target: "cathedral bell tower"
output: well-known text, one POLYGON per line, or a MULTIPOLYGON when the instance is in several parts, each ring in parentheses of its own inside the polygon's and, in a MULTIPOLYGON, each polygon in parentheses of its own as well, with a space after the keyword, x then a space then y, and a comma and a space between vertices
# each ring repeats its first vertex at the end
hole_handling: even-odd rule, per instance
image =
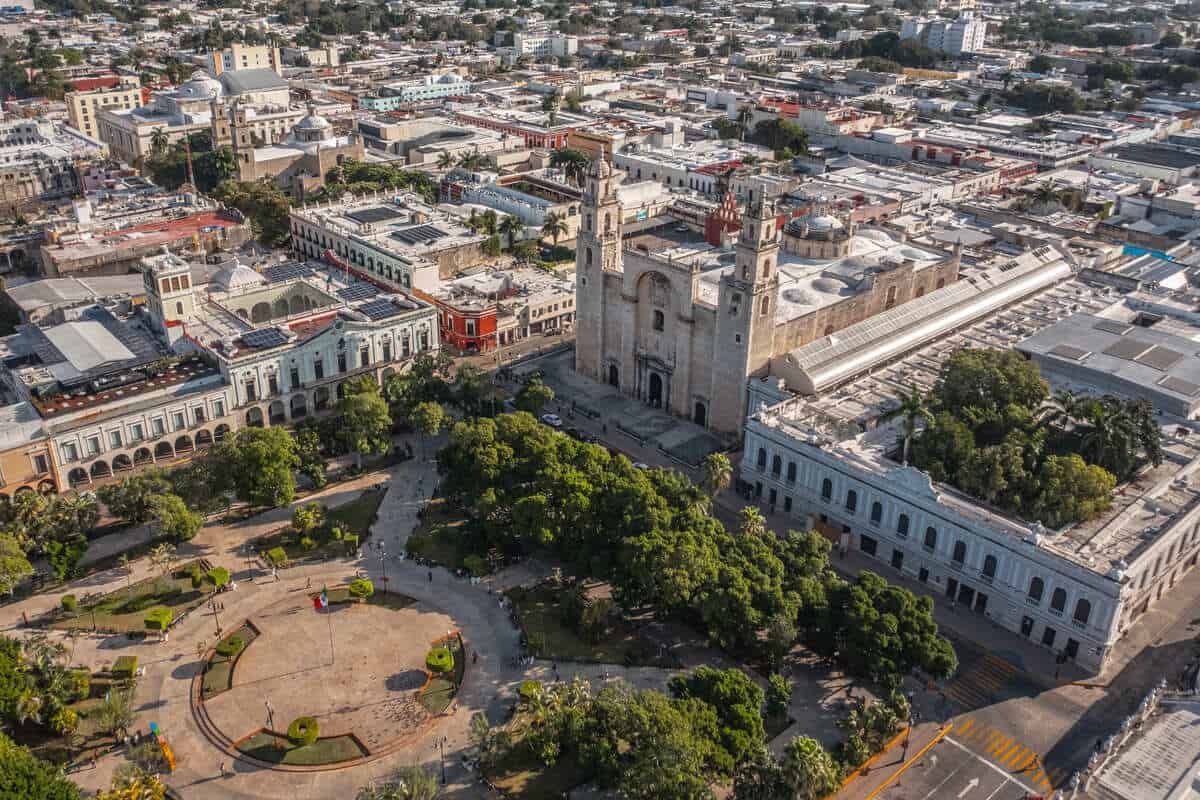
POLYGON ((733 270, 723 276, 720 282, 715 374, 719 385, 725 389, 713 393, 713 426, 727 430, 739 430, 747 410, 747 379, 767 373, 774 346, 775 313, 779 282, 777 273, 780 239, 774 202, 759 201, 751 205, 744 214, 735 253, 733 270))
MULTIPOLYGON (((609 164, 601 157, 594 161, 587 176, 581 211, 583 219, 577 235, 576 264, 576 371, 598 381, 620 386, 622 377, 618 368, 604 363, 605 344, 606 276, 622 273, 621 208, 615 189, 616 182, 609 164)), ((619 279, 613 283, 619 293, 619 279)))

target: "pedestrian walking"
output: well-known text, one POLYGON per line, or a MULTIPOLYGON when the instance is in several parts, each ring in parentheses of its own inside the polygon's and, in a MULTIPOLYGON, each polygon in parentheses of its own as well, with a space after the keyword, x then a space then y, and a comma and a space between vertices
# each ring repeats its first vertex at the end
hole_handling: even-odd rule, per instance
POLYGON ((473 664, 477 663, 478 658, 478 654, 477 651, 473 651, 472 656, 472 662, 473 664))
POLYGON ((306 581, 306 589, 310 589, 311 587, 311 577, 308 577, 306 581))
POLYGON ((428 573, 428 582, 432 584, 433 576, 433 575, 431 570, 429 570, 428 573))
POLYGON ((225 778, 226 776, 226 766, 223 760, 219 765, 220 777, 225 778))

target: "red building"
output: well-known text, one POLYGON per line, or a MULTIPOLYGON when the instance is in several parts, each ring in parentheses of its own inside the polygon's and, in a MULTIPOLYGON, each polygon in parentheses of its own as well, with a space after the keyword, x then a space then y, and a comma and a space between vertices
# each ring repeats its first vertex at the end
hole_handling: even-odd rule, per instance
POLYGON ((497 304, 481 305, 477 298, 463 298, 467 301, 462 305, 455 305, 449 301, 430 298, 437 306, 442 347, 450 347, 463 352, 488 352, 497 346, 497 304))

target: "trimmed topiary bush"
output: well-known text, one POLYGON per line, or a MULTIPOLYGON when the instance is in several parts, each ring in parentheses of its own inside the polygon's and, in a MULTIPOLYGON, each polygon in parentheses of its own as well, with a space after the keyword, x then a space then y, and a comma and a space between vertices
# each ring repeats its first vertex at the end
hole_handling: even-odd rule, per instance
POLYGON ((427 668, 433 673, 442 674, 450 672, 454 669, 454 658, 452 653, 447 647, 435 647, 427 653, 426 664, 427 668))
POLYGON ((78 606, 78 602, 76 596, 72 594, 66 594, 59 600, 64 611, 69 612, 74 612, 78 606))
POLYGON ((282 547, 274 547, 267 551, 264 556, 268 563, 273 567, 282 567, 287 561, 287 556, 282 547))
POLYGON ((298 746, 311 745, 315 743, 319 737, 320 733, 319 725, 316 719, 310 716, 302 716, 293 721, 287 729, 287 738, 294 744, 298 746))
POLYGON ((69 670, 66 674, 67 680, 67 690, 69 698, 74 701, 82 700, 88 697, 90 693, 90 671, 82 668, 69 670))
POLYGON ((138 656, 121 656, 116 659, 110 671, 114 677, 121 679, 132 679, 138 670, 138 656))
POLYGON ((198 564, 193 564, 189 571, 192 588, 197 590, 201 589, 203 582, 203 577, 201 569, 198 564))
POLYGON ((353 581, 348 585, 348 594, 360 602, 364 602, 368 598, 373 595, 374 591, 372 582, 369 579, 361 578, 353 581))
POLYGON ((240 636, 234 635, 219 643, 215 649, 218 654, 227 658, 231 658, 239 654, 245 648, 245 642, 240 636))
POLYGON ((463 560, 463 567, 474 577, 482 577, 486 572, 486 563, 482 557, 474 554, 466 556, 463 560))
POLYGON ((230 574, 227 568, 221 567, 214 567, 208 571, 207 576, 210 582, 218 589, 222 588, 230 582, 230 574))
POLYGON ((348 549, 352 551, 357 549, 359 545, 359 536, 356 534, 345 533, 343 537, 343 542, 347 545, 348 549))
POLYGON ((315 540, 309 536, 306 535, 301 537, 299 544, 304 551, 308 552, 314 550, 317 544, 315 540))
POLYGON ((173 610, 164 606, 158 606, 151 609, 146 615, 144 619, 144 623, 147 629, 160 632, 166 631, 169 627, 173 620, 173 610))

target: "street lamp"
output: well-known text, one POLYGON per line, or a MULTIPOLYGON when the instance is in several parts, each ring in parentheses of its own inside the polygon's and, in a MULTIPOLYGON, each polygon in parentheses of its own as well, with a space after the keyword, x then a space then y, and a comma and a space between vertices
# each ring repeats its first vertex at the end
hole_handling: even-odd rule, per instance
POLYGON ((214 598, 210 599, 210 606, 212 609, 216 626, 216 633, 217 637, 221 637, 222 630, 219 621, 217 604, 214 598))
POLYGON ((386 570, 386 550, 381 541, 380 544, 380 559, 382 571, 382 579, 384 586, 384 592, 387 593, 388 578, 386 570))
POLYGON ((441 782, 443 786, 447 783, 446 767, 445 762, 444 747, 447 740, 447 737, 443 735, 437 739, 436 746, 439 750, 440 756, 441 778, 441 782))

